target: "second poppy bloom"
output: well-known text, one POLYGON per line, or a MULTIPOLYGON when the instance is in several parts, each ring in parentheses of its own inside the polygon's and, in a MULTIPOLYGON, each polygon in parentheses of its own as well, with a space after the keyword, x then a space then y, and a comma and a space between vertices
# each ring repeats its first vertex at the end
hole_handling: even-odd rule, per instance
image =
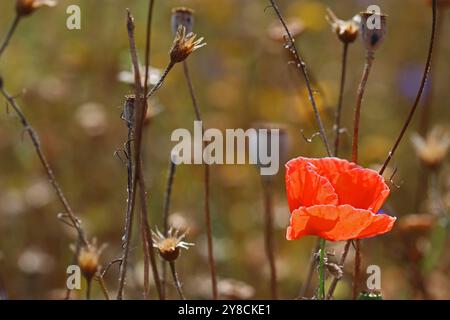
POLYGON ((291 221, 287 231, 287 240, 295 240, 308 235, 316 235, 330 241, 340 241, 373 237, 391 231, 396 218, 378 212, 391 191, 384 181, 383 177, 373 170, 363 168, 353 163, 337 158, 312 159, 300 157, 289 161, 286 165, 286 186, 289 205, 291 213, 291 221))

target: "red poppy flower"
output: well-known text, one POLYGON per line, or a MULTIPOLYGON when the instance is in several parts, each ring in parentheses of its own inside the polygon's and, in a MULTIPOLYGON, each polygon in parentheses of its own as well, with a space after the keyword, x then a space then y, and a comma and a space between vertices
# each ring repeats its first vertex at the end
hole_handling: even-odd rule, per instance
POLYGON ((290 224, 287 231, 287 240, 295 240, 308 235, 316 235, 330 241, 339 241, 372 237, 389 232, 392 228, 396 218, 383 214, 377 214, 390 192, 389 188, 384 181, 384 178, 375 171, 363 168, 353 163, 337 158, 330 158, 312 159, 299 157, 290 161, 286 165, 286 186, 289 205, 292 214, 290 224))

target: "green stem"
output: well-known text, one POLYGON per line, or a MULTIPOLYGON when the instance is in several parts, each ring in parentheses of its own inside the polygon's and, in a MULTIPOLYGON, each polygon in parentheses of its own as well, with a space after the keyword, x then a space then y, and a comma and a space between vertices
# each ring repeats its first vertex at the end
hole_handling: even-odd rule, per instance
POLYGON ((320 251, 319 272, 319 284, 318 299, 320 300, 324 300, 325 298, 325 247, 326 243, 325 239, 321 238, 320 239, 320 251))

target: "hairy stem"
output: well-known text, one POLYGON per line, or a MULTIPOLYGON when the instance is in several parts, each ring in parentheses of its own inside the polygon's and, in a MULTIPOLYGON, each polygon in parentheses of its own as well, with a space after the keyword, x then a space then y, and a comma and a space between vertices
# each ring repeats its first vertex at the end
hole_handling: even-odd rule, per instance
MULTIPOLYGON (((209 200, 210 180, 210 170, 209 166, 206 162, 204 165, 204 202, 205 222, 207 235, 208 255, 208 260, 210 269, 212 290, 212 295, 214 300, 218 300, 218 294, 215 261, 213 247, 212 226, 210 208, 209 200)), ((187 61, 183 61, 183 67, 184 73, 188 86, 194 109, 195 115, 197 121, 202 121, 200 111, 193 84, 191 79, 187 61)), ((202 135, 204 130, 203 123, 202 125, 202 135)))
POLYGON ((325 239, 321 238, 320 241, 320 250, 319 271, 319 282, 318 299, 320 300, 324 300, 325 298, 325 249, 326 243, 325 239))
POLYGON ((284 29, 287 35, 289 42, 287 47, 291 52, 295 61, 296 66, 303 76, 305 80, 308 92, 309 97, 317 123, 319 128, 319 132, 324 145, 328 156, 332 154, 324 126, 317 105, 314 95, 311 82, 306 65, 298 50, 295 45, 295 40, 292 35, 277 5, 274 0, 270 0, 271 6, 274 10, 284 29))

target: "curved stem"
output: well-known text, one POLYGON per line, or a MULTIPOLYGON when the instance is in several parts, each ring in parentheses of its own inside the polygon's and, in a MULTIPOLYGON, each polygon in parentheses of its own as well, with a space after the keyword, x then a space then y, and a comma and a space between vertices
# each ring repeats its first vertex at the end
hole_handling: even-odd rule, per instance
POLYGON ((21 19, 21 16, 17 15, 16 15, 8 30, 7 34, 1 46, 0 47, 0 58, 1 56, 7 47, 21 19))
POLYGON ((173 280, 174 280, 174 284, 176 288, 179 295, 180 299, 185 300, 187 300, 186 299, 183 293, 181 283, 180 283, 178 275, 176 271, 175 262, 173 261, 169 262, 169 263, 172 274, 173 280))
POLYGON ((334 128, 335 130, 334 153, 334 156, 339 157, 339 149, 341 130, 341 120, 343 105, 343 101, 345 88, 346 74, 347 67, 348 47, 348 43, 344 43, 343 46, 342 65, 341 78, 340 85, 339 100, 336 112, 334 128))
POLYGON ((425 65, 425 69, 423 75, 416 99, 401 130, 401 131, 387 157, 380 171, 381 176, 383 174, 394 155, 400 144, 413 118, 419 104, 430 72, 434 46, 437 32, 437 0, 433 0, 432 7, 432 28, 430 42, 428 52, 427 60, 425 65))
POLYGON ((296 66, 302 74, 305 80, 308 92, 309 97, 317 123, 319 128, 319 132, 324 145, 328 156, 332 155, 331 149, 328 140, 326 133, 314 96, 314 92, 305 62, 304 61, 295 45, 295 40, 292 35, 277 5, 274 0, 270 0, 271 5, 274 10, 284 29, 286 31, 289 42, 287 47, 291 52, 295 61, 296 66))

